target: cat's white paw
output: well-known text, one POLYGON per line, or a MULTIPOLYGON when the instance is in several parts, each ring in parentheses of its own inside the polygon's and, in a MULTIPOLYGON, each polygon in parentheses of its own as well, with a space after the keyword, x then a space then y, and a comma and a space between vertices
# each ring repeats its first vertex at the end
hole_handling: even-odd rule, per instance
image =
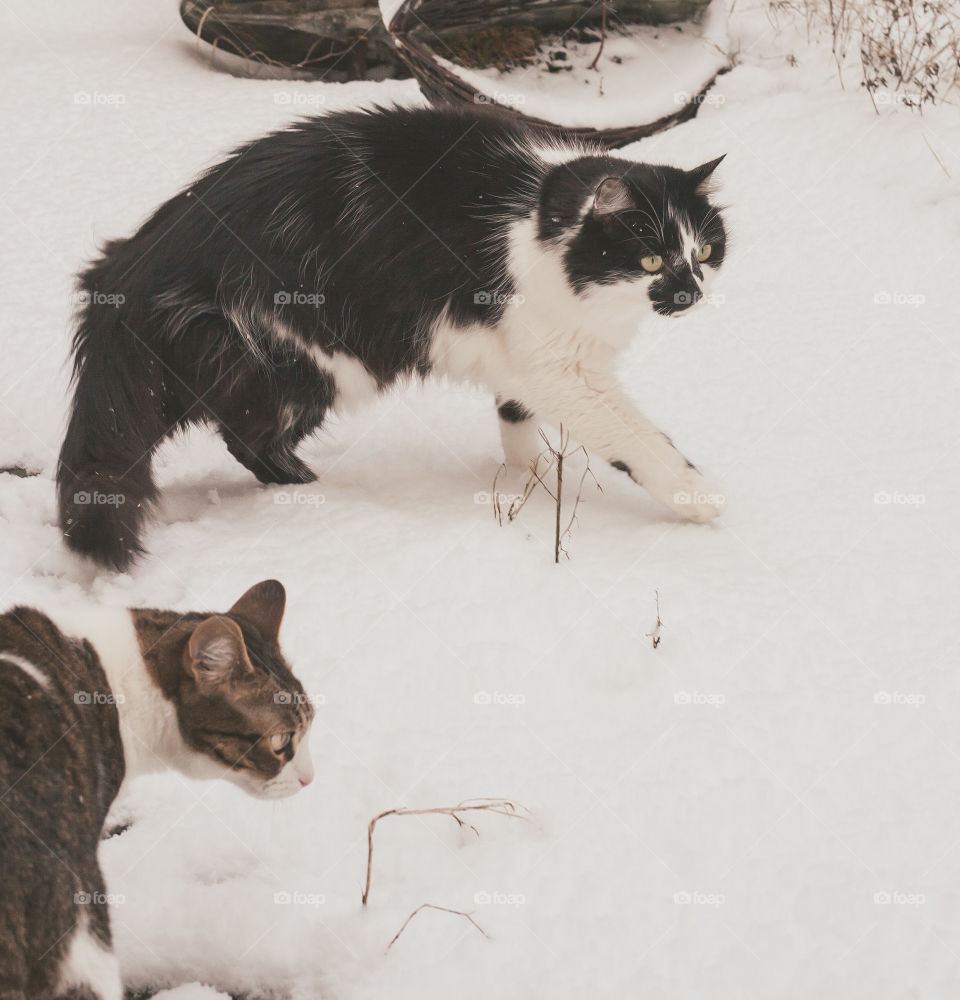
POLYGON ((658 497, 668 506, 685 519, 697 522, 707 522, 719 516, 725 503, 725 497, 719 489, 708 481, 696 470, 690 469, 674 478, 668 495, 658 497))

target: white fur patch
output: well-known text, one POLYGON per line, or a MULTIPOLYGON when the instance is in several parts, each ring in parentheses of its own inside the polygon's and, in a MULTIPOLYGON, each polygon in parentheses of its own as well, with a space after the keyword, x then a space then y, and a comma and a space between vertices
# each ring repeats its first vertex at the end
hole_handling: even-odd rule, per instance
POLYGON ((100 1000, 122 1000, 123 991, 118 962, 114 954, 97 940, 88 930, 88 916, 81 910, 77 927, 71 939, 61 966, 57 993, 61 994, 73 989, 88 989, 100 1000))
POLYGON ((0 652, 0 664, 7 663, 11 664, 18 668, 32 679, 42 688, 46 691, 52 691, 52 685, 48 676, 34 664, 30 661, 16 654, 5 652, 0 652))
POLYGON ((300 353, 310 358, 319 371, 327 373, 333 378, 336 389, 335 407, 350 410, 376 396, 379 388, 377 383, 360 361, 343 352, 328 353, 315 345, 305 343, 295 332, 282 322, 274 322, 273 331, 277 339, 287 344, 293 345, 300 353))

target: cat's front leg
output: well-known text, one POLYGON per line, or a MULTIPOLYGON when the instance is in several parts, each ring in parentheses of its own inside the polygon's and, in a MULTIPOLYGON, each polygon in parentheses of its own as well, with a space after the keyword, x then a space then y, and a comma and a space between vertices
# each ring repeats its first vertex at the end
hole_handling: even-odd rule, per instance
POLYGON ((535 415, 520 401, 497 393, 496 402, 502 444, 506 463, 511 466, 528 470, 536 463, 538 456, 545 450, 545 444, 540 435, 540 424, 535 415))
POLYGON ((545 379, 542 371, 523 389, 523 398, 545 420, 564 428, 579 442, 617 468, 625 472, 660 502, 686 519, 701 522, 712 520, 720 513, 724 498, 676 448, 670 439, 636 408, 611 377, 596 373, 587 375, 571 369, 550 372, 553 378, 545 379))

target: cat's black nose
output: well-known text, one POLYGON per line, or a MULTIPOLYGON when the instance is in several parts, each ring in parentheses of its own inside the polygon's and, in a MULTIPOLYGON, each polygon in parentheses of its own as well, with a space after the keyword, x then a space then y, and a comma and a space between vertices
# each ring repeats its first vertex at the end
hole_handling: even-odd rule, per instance
POLYGON ((703 297, 701 291, 697 288, 688 289, 676 292, 673 297, 671 312, 677 312, 685 310, 689 308, 695 304, 703 297))

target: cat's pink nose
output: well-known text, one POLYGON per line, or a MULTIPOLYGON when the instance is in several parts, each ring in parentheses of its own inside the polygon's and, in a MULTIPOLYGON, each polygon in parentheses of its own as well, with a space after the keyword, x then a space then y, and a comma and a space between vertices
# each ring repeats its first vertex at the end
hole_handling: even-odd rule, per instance
POLYGON ((301 786, 301 787, 305 787, 309 785, 313 780, 312 776, 310 777, 300 777, 299 781, 301 786))

